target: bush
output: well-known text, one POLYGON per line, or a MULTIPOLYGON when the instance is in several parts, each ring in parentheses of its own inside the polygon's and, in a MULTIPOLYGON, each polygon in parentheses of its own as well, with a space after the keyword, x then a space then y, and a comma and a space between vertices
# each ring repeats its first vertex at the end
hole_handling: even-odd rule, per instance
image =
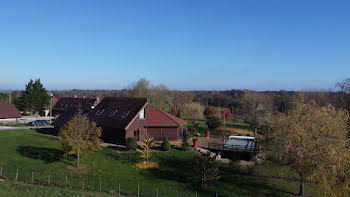
POLYGON ((210 130, 214 130, 219 127, 220 127, 222 123, 220 119, 221 118, 219 118, 215 116, 211 116, 206 118, 206 123, 207 125, 210 130))
POLYGON ((126 141, 126 148, 129 150, 136 150, 137 146, 137 142, 135 138, 127 138, 126 141))
POLYGON ((194 158, 192 166, 192 178, 193 184, 199 186, 204 187, 205 184, 214 184, 220 179, 219 172, 219 165, 217 161, 215 161, 216 157, 211 157, 210 153, 205 153, 207 154, 203 154, 200 156, 198 155, 194 158))
POLYGON ((181 145, 180 150, 184 151, 188 151, 192 149, 192 147, 190 146, 182 146, 181 145))
POLYGON ((242 173, 241 167, 238 160, 237 161, 233 161, 231 160, 229 164, 229 167, 230 171, 234 174, 238 174, 242 173))
POLYGON ((192 136, 196 134, 197 132, 198 134, 198 129, 195 127, 190 127, 189 130, 190 135, 192 136))
POLYGON ((190 138, 187 126, 185 126, 182 133, 182 143, 181 150, 186 151, 190 150, 191 148, 191 147, 188 141, 189 141, 189 137, 190 138))
POLYGON ((168 139, 169 138, 165 138, 162 143, 160 148, 161 148, 162 151, 170 151, 171 149, 171 145, 168 139))

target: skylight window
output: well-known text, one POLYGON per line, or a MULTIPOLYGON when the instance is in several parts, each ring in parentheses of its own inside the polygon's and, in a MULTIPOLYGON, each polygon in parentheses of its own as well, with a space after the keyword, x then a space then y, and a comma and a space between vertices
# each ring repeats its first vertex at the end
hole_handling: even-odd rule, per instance
POLYGON ((64 106, 64 104, 61 104, 60 107, 63 108, 64 106))
POLYGON ((99 109, 96 113, 96 115, 101 115, 104 111, 106 109, 99 109))
POLYGON ((124 118, 131 112, 129 111, 127 111, 123 113, 121 117, 124 118))
POLYGON ((118 110, 116 109, 112 111, 109 115, 109 117, 111 117, 115 115, 118 110))

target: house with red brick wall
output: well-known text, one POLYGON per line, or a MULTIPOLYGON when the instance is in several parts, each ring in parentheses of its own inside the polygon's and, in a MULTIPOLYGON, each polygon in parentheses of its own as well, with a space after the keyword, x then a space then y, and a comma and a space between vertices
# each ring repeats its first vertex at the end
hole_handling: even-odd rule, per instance
MULTIPOLYGON (((93 110, 87 111, 83 111, 83 114, 87 115, 90 121, 96 122, 97 126, 102 129, 101 139, 106 143, 123 144, 127 138, 134 138, 138 141, 142 141, 146 137, 153 137, 157 140, 163 140, 166 136, 170 140, 180 140, 180 135, 186 122, 179 118, 161 110, 157 109, 147 109, 147 98, 116 97, 105 97, 93 110)), ((55 127, 60 128, 73 118, 78 112, 77 108, 72 107, 59 117, 53 124, 55 127)))
POLYGON ((93 111, 88 114, 89 120, 96 122, 97 126, 102 128, 102 134, 101 139, 105 142, 109 143, 124 144, 127 137, 128 138, 134 138, 138 141, 143 140, 146 136, 146 130, 144 126, 146 122, 146 116, 145 112, 148 103, 146 98, 115 97, 106 97, 97 105, 93 111))
POLYGON ((183 120, 169 113, 163 111, 159 109, 147 109, 146 112, 146 122, 145 126, 147 134, 150 137, 154 137, 157 141, 163 140, 167 137, 170 140, 180 140, 181 138, 181 131, 182 133, 184 127, 187 123, 183 120))

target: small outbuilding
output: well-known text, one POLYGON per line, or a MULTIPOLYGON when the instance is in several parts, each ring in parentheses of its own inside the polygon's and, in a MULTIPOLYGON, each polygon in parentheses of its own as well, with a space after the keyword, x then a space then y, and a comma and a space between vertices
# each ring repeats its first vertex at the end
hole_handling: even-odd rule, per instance
POLYGON ((150 137, 154 137, 156 141, 157 140, 160 141, 165 139, 166 137, 170 140, 174 141, 182 139, 181 138, 181 132, 182 132, 185 125, 187 124, 186 121, 179 118, 173 115, 163 111, 159 109, 147 109, 146 112, 146 122, 145 126, 147 134, 150 137))
POLYGON ((17 108, 14 104, 0 104, 0 119, 10 119, 21 118, 21 114, 17 108))

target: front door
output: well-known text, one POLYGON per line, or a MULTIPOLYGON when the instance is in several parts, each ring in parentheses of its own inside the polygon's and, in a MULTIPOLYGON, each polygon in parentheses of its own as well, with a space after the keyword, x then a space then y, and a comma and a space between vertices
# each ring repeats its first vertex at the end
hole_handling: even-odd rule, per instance
POLYGON ((134 137, 138 142, 140 139, 140 130, 136 130, 135 132, 134 130, 134 137))

